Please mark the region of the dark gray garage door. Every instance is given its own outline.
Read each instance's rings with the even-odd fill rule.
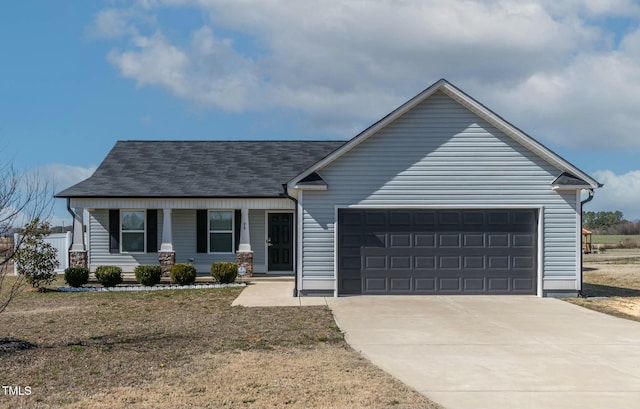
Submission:
[[[340,294],[536,294],[537,224],[537,211],[526,209],[491,210],[404,210],[400,209],[370,210],[340,209],[338,215],[338,290]]]

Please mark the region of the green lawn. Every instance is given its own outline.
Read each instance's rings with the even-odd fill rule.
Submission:
[[[598,244],[605,245],[609,247],[614,247],[620,245],[618,244],[627,239],[634,240],[640,247],[640,235],[595,235],[595,233],[592,237],[592,244]]]

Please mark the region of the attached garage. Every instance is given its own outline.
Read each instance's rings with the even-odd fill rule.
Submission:
[[[601,184],[445,80],[441,80],[401,106],[290,181],[286,187],[297,194],[299,253],[297,289],[302,295],[403,294],[514,294],[548,296],[575,296],[582,290],[581,252],[580,237],[582,205]]]
[[[338,251],[338,291],[340,295],[355,294],[535,294],[537,286],[537,209],[454,209],[440,210],[366,209],[340,209],[338,215],[339,222],[338,229],[339,244]]]

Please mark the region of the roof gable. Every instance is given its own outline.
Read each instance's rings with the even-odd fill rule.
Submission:
[[[288,182],[288,187],[293,188],[302,180],[309,175],[320,170],[353,149],[366,140],[436,93],[441,91],[470,111],[486,121],[548,163],[564,172],[571,174],[575,177],[586,182],[583,188],[595,188],[603,186],[594,179],[504,119],[446,80],[441,79],[372,125],[324,158],[297,175]]]
[[[57,197],[278,197],[283,193],[283,184],[303,169],[318,161],[342,145],[346,141],[118,141],[91,177],[57,194]]]

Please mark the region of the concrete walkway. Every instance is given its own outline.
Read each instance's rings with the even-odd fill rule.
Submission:
[[[267,277],[261,278],[247,279],[248,285],[237,298],[233,301],[232,306],[259,307],[282,306],[303,306],[328,305],[324,297],[293,297],[294,282],[293,278],[289,279],[278,277],[273,278]]]
[[[449,409],[552,408],[575,409],[640,408],[640,323],[621,319],[591,311],[555,299],[513,296],[492,297],[488,296],[359,296],[327,299],[339,326],[345,332],[348,343],[377,365],[408,385]]]

